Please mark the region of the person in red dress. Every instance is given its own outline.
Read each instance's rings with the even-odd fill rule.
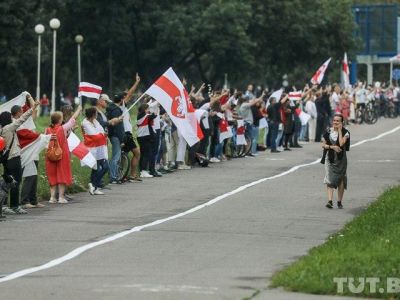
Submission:
[[[49,202],[52,203],[68,203],[64,196],[65,194],[65,187],[72,184],[72,176],[70,158],[70,153],[67,140],[67,132],[75,126],[75,121],[83,107],[79,106],[67,123],[63,124],[63,116],[62,112],[57,111],[51,114],[51,125],[46,129],[45,133],[55,135],[62,150],[62,158],[58,161],[51,161],[46,157],[45,165],[46,167],[46,172],[50,187],[51,196]],[[57,187],[59,192],[59,200],[55,198]]]

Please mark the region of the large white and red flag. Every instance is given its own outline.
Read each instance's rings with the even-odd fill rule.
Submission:
[[[194,112],[188,112],[188,101],[183,84],[175,73],[171,67],[144,93],[152,97],[161,104],[170,117],[173,122],[190,147],[200,140],[198,129],[198,123],[193,123],[192,118],[197,122],[197,120]]]
[[[342,74],[343,86],[344,88],[348,88],[350,86],[349,71],[349,67],[347,58],[347,54],[345,51],[344,56],[344,58],[342,64]]]
[[[245,137],[245,128],[244,121],[242,120],[237,120],[236,140],[236,145],[247,145],[247,143]]]
[[[9,111],[10,112],[12,107],[16,105],[23,107],[25,106],[26,102],[26,96],[30,94],[26,91],[21,93],[21,94],[14,98],[1,105],[0,106],[0,113],[5,111]],[[32,130],[36,128],[32,117],[29,117],[23,124],[24,127]]]
[[[81,165],[85,165],[93,169],[97,169],[97,163],[96,159],[93,155],[80,139],[72,132],[71,132],[67,140],[68,142],[69,151],[81,161]]]
[[[38,134],[32,131],[29,134],[27,129],[22,129],[17,131],[18,138],[20,143],[21,151],[21,165],[23,169],[22,177],[27,177],[37,175],[37,169],[35,161],[39,161],[39,155],[42,150],[48,147],[51,136],[52,135]]]
[[[102,87],[86,82],[80,82],[79,87],[78,95],[79,97],[84,96],[91,98],[99,99],[100,96],[102,91]]]
[[[323,63],[310,80],[312,84],[320,84],[322,81],[324,77],[326,71],[331,60],[331,58],[328,59],[328,60]]]

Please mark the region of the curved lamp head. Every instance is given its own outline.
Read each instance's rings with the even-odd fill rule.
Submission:
[[[35,32],[39,35],[43,34],[45,30],[45,27],[41,24],[37,24],[35,27]]]
[[[79,34],[75,36],[75,41],[77,44],[81,44],[84,40],[83,36]]]
[[[54,18],[50,20],[49,24],[51,28],[51,29],[56,30],[60,27],[60,23],[59,19],[55,18]]]

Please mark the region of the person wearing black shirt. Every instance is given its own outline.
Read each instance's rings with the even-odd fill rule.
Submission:
[[[278,153],[276,141],[278,135],[279,125],[281,121],[280,111],[282,103],[286,102],[288,98],[287,94],[286,96],[279,101],[278,100],[278,103],[276,98],[270,98],[270,104],[267,109],[269,128],[270,132],[271,132],[270,136],[271,142],[270,141],[271,149],[271,153]]]
[[[121,144],[123,141],[125,132],[123,123],[121,121],[117,123],[108,125],[108,136],[110,140],[112,147],[112,156],[110,162],[110,183],[119,183],[118,168],[118,163],[120,159],[121,155]],[[108,120],[111,120],[115,118],[122,118],[122,110],[120,106],[125,96],[124,92],[114,96],[113,103],[109,104],[106,109],[106,115]]]

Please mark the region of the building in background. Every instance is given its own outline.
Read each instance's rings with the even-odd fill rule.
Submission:
[[[373,81],[373,70],[374,64],[390,64],[389,59],[394,56],[400,53],[400,5],[396,4],[382,4],[380,5],[357,5],[352,7],[354,18],[357,25],[355,36],[359,39],[361,43],[356,56],[356,64],[352,64],[352,75],[351,82],[356,82],[357,64],[365,64],[367,67],[367,81],[370,85]],[[389,73],[387,78],[389,79]]]

